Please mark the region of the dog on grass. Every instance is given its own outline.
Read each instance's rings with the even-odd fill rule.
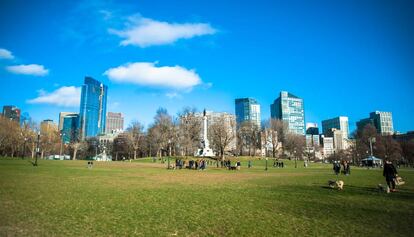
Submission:
[[[382,192],[389,193],[390,193],[390,189],[388,185],[386,185],[378,184],[378,191],[382,193]]]
[[[330,180],[328,182],[329,187],[331,187],[333,189],[343,190],[344,182],[341,180],[336,181]]]

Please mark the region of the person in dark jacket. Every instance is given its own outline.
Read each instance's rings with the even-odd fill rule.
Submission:
[[[383,175],[386,179],[387,184],[390,189],[391,192],[395,192],[396,191],[395,186],[395,178],[397,177],[398,173],[391,161],[386,161],[384,165]]]
[[[335,173],[335,175],[336,175],[338,176],[340,172],[341,168],[340,163],[338,161],[334,161],[333,165],[333,169]]]

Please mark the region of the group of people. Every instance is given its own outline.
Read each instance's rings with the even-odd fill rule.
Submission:
[[[284,168],[284,162],[283,161],[279,162],[278,160],[275,160],[273,166],[274,167],[280,168]]]
[[[226,160],[225,160],[221,162],[223,164],[221,165],[225,167],[230,170],[236,169],[234,170],[240,170],[241,168],[241,163],[238,159],[238,162],[237,160],[234,166],[232,166],[231,161],[230,159]],[[251,163],[250,164],[251,166]]]
[[[398,178],[398,174],[397,170],[391,161],[387,160],[386,160],[384,165],[383,166],[383,175],[385,178],[388,187],[390,192],[396,192],[396,179]],[[342,164],[343,168],[343,172],[342,173],[346,175],[350,175],[350,166],[349,162],[344,161]],[[339,161],[335,161],[333,164],[333,169],[336,175],[339,175],[341,171],[341,165]]]
[[[205,170],[207,167],[207,161],[205,159],[202,159],[198,160],[191,160],[188,162],[188,166],[185,166],[185,161],[183,162],[183,166],[189,169],[201,170]]]
[[[347,176],[350,175],[350,165],[347,161],[343,161],[342,163],[343,169],[342,173]],[[336,175],[338,176],[341,172],[341,163],[338,161],[334,161],[333,165],[333,169],[335,174]]]

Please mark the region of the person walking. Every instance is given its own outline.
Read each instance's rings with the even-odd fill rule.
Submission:
[[[391,161],[387,160],[386,159],[384,166],[383,175],[386,179],[387,184],[391,192],[396,192],[395,185],[395,180],[398,175],[398,173]]]

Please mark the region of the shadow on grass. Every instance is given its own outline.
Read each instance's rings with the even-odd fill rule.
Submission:
[[[375,195],[373,194],[384,195],[388,195],[383,190],[381,190],[377,187],[370,187],[362,186],[348,185],[344,184],[344,189],[339,192],[343,192],[349,194],[365,195],[368,194]],[[413,200],[414,196],[414,192],[411,190],[404,189],[404,188],[400,189],[399,190],[397,186],[397,192],[388,194],[390,196],[397,199],[406,200]],[[314,183],[311,185],[327,190],[339,191],[339,190],[336,189],[324,184],[318,183]]]

